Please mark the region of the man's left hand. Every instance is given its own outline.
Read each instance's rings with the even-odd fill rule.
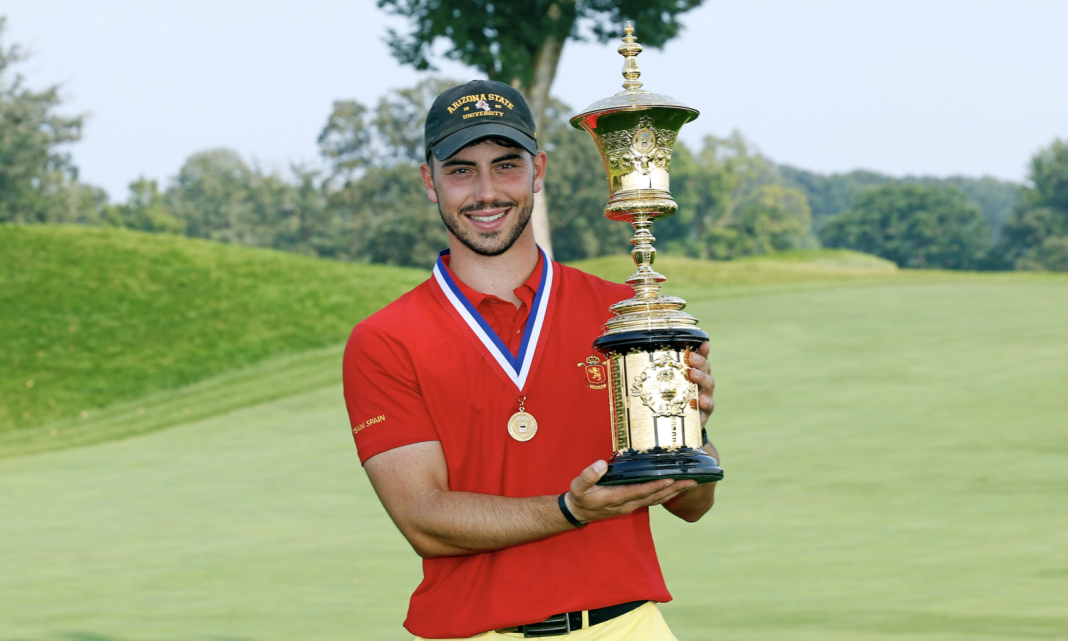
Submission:
[[[699,391],[698,398],[691,400],[691,407],[695,402],[700,411],[700,423],[703,429],[714,409],[714,395],[715,381],[711,374],[710,365],[707,358],[711,345],[706,341],[700,347],[698,351],[689,353],[688,363],[691,368],[689,372],[690,379],[698,385]]]
[[[697,352],[689,352],[688,361],[690,367],[689,378],[698,385],[698,397],[690,401],[692,407],[700,408],[700,424],[703,429],[714,409],[714,401],[713,397],[715,382],[710,372],[710,367],[707,357],[709,353],[710,345],[707,341],[702,344]],[[668,511],[689,522],[694,522],[701,518],[714,504],[715,481],[691,487],[667,499],[663,504]],[[702,446],[703,450],[718,461],[719,453],[709,441]]]

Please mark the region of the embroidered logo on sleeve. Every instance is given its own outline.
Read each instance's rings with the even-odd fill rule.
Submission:
[[[354,435],[366,428],[377,423],[383,422],[385,418],[384,414],[366,420],[358,424],[352,428],[352,432]]]

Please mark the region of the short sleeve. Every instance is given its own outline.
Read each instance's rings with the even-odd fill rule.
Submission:
[[[440,440],[428,414],[425,401],[421,393],[410,356],[403,344],[366,322],[358,325],[351,334],[344,353],[343,366],[344,393],[355,443],[362,463],[376,454],[412,443]]]

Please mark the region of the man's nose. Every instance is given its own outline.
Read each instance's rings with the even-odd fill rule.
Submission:
[[[499,192],[491,170],[487,172],[479,172],[479,177],[476,187],[475,198],[476,202],[485,203],[491,203],[495,201],[501,200]]]

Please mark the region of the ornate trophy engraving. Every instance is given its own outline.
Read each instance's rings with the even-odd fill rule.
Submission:
[[[676,213],[678,206],[669,192],[670,161],[677,135],[683,124],[696,118],[699,112],[669,97],[643,90],[636,58],[643,48],[635,39],[629,22],[619,51],[624,57],[624,91],[595,103],[570,121],[574,127],[584,129],[594,138],[604,161],[611,194],[604,213],[607,218],[630,223],[635,230],[632,255],[638,270],[625,281],[634,288],[634,297],[611,305],[612,316],[593,346],[607,355],[614,453],[600,485],[639,483],[660,478],[693,479],[701,483],[720,480],[724,474],[717,461],[702,449],[702,441],[697,385],[688,379],[688,355],[709,338],[693,317],[683,311],[686,302],[680,298],[660,295],[659,288],[665,277],[652,268],[656,252],[650,226],[656,220]]]

